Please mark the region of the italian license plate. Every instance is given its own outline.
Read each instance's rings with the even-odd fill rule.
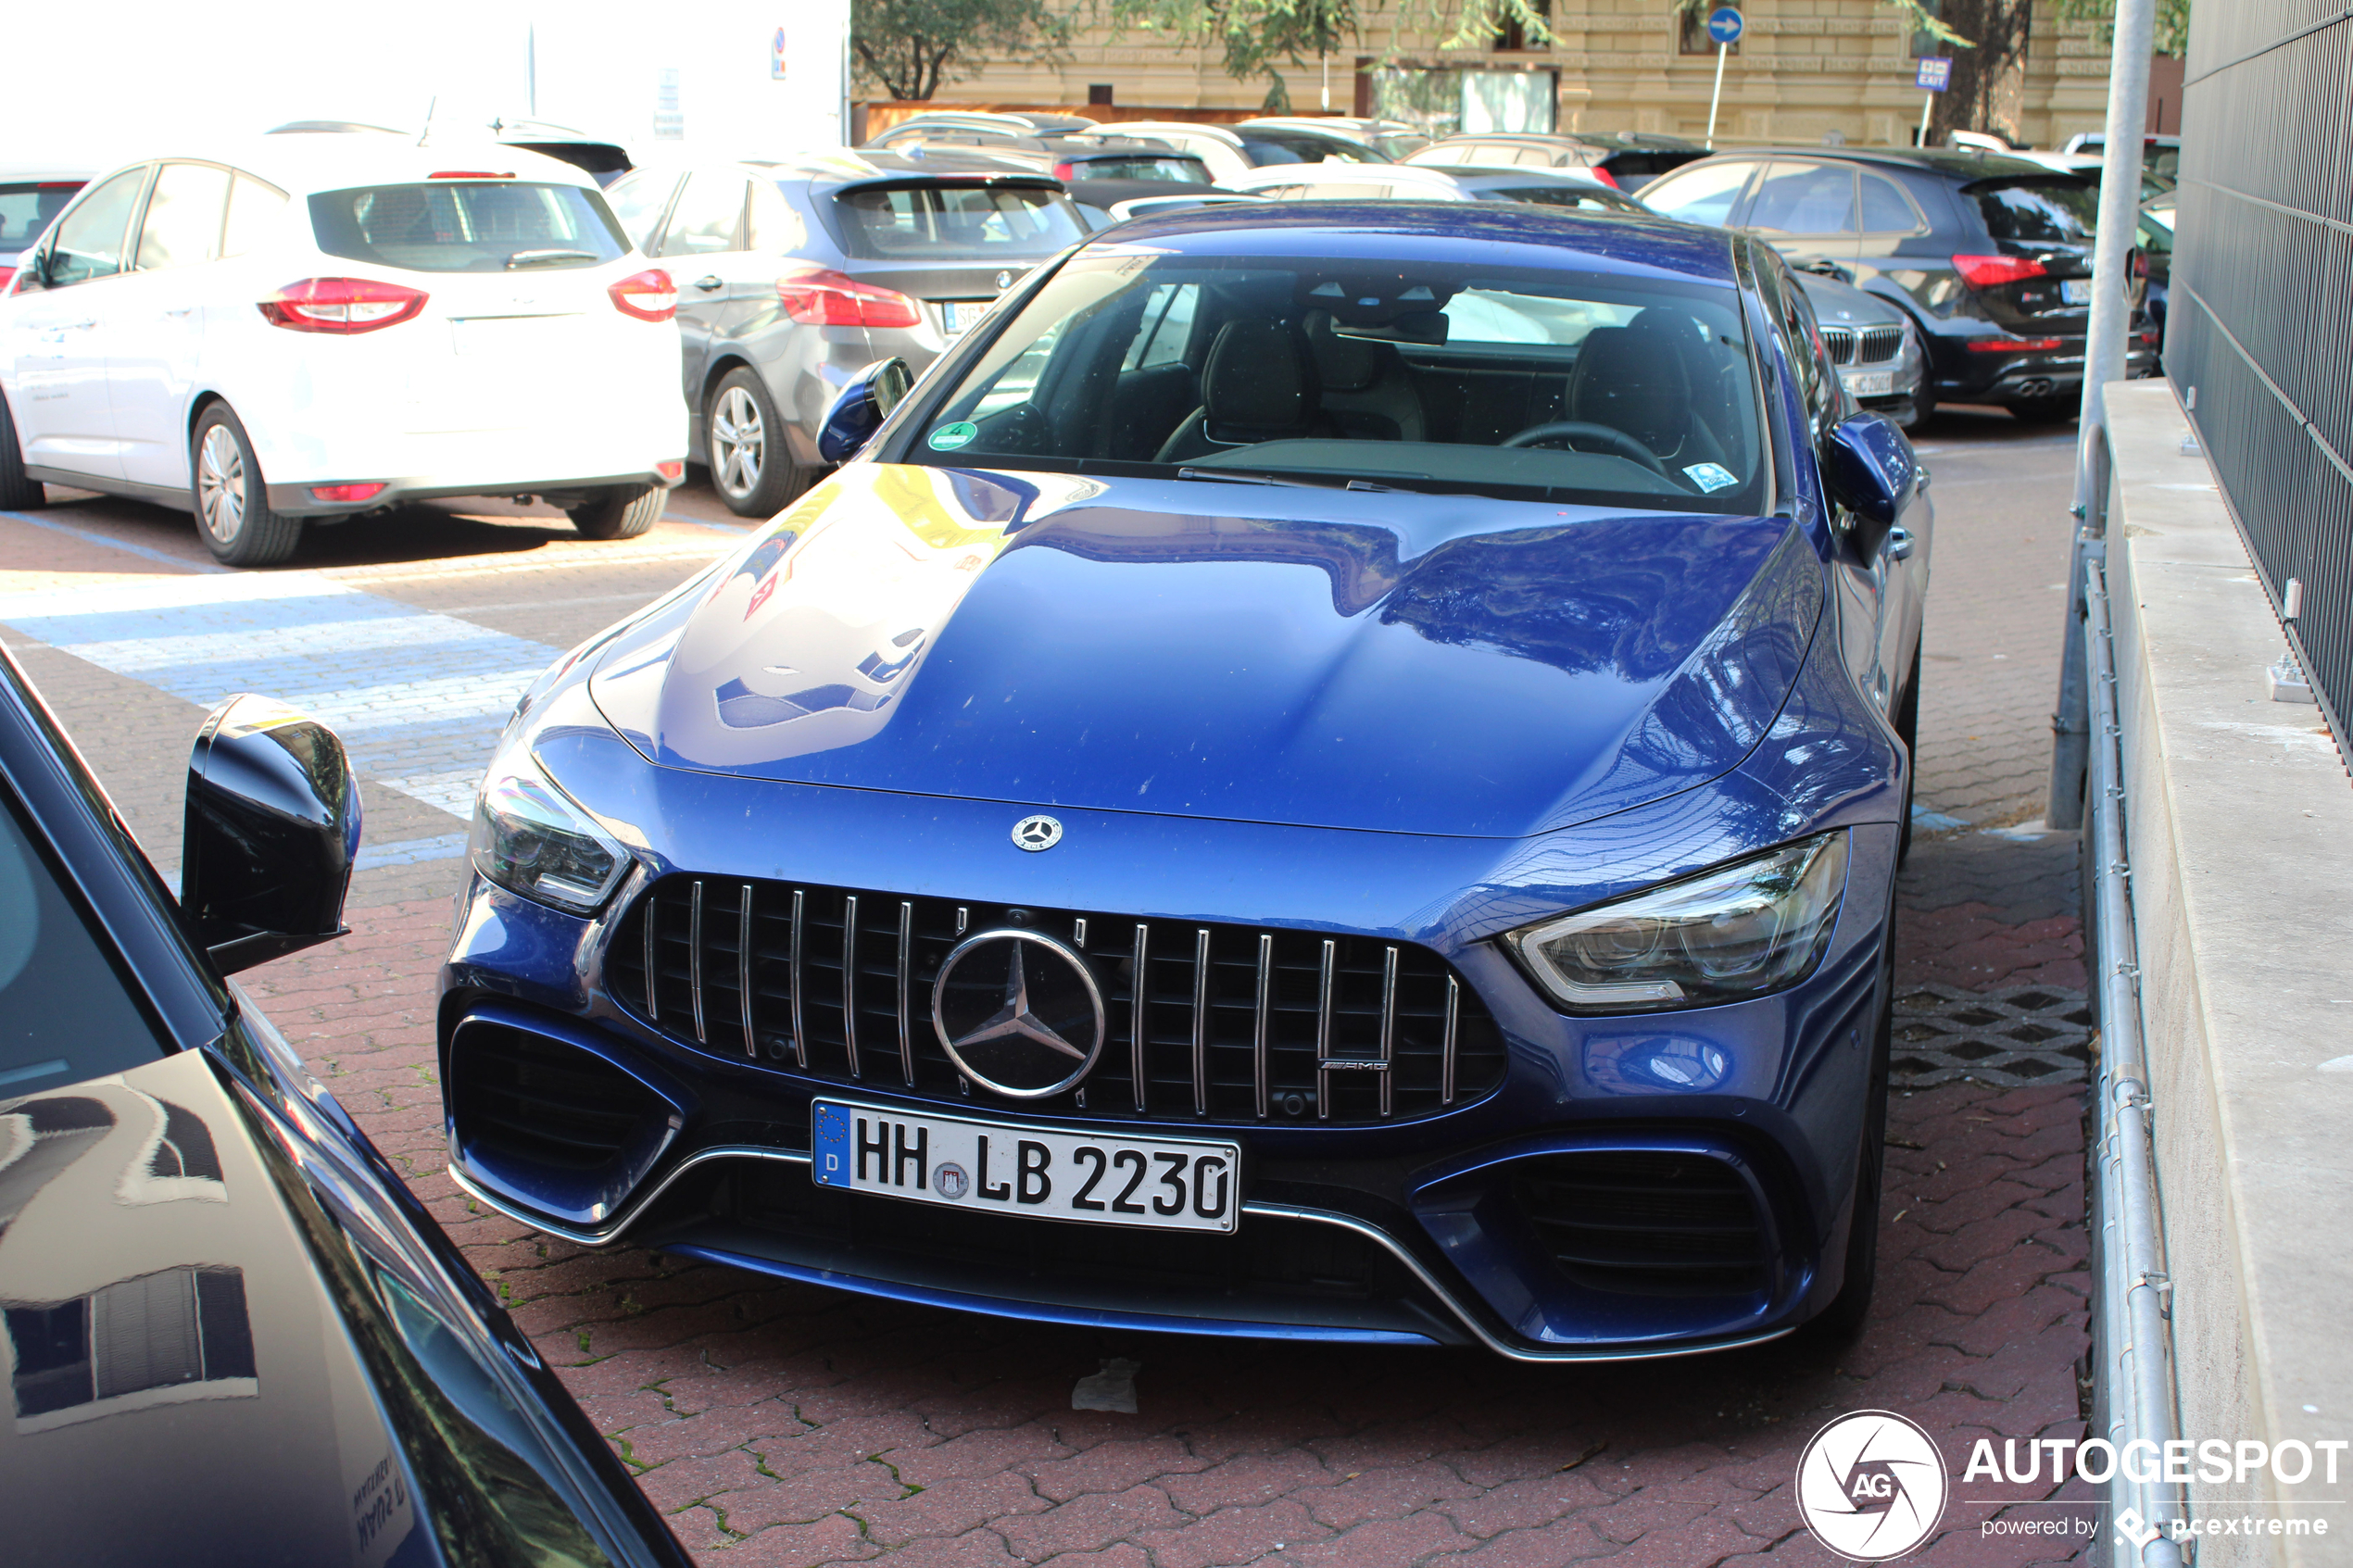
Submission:
[[[2081,305],[2089,303],[2092,296],[2092,279],[2078,278],[2060,280],[2060,296],[2063,304]]]
[[[993,305],[993,300],[950,301],[941,303],[944,330],[950,335],[960,334],[979,321]]]
[[[1844,372],[1845,386],[1850,395],[1858,397],[1881,396],[1891,395],[1894,390],[1894,371],[1890,370],[1852,370]]]
[[[812,1105],[812,1174],[817,1184],[941,1206],[1126,1227],[1232,1233],[1239,1208],[1238,1145],[1228,1142],[1108,1136],[947,1116],[912,1114],[821,1098]]]

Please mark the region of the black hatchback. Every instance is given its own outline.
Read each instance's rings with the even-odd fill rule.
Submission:
[[[1642,202],[1666,217],[1750,232],[1778,247],[1796,268],[1841,277],[1904,309],[1920,330],[1929,358],[1929,392],[1936,401],[1998,404],[2026,420],[2070,419],[2080,402],[2090,299],[2097,182],[2020,159],[1965,153],[1818,148],[1750,150],[1707,157],[1645,185]],[[2128,270],[2127,286],[2134,312],[2128,375],[2153,373],[2156,344],[2141,315],[2142,282]]]

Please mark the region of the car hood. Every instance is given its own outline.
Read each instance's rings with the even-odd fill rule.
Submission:
[[[1804,534],[1785,519],[1617,512],[1487,498],[967,470],[854,463],[805,496],[735,557],[614,639],[598,657],[590,689],[604,718],[658,765],[799,783],[1056,806],[1406,833],[1514,836],[1567,825],[1696,784],[1734,766],[1764,733],[1793,683],[1823,599],[1822,570]]]

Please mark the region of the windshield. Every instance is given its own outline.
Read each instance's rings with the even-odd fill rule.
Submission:
[[[912,257],[1034,258],[1048,256],[1084,237],[1086,228],[1061,190],[1030,186],[926,184],[857,188],[840,193],[835,199],[849,252],[862,260]]]
[[[1967,194],[1974,198],[1993,240],[2037,244],[2090,245],[2095,230],[2098,195],[2095,182],[2060,177],[1983,182],[1969,187]]]
[[[82,186],[82,182],[69,180],[54,182],[0,182],[0,256],[28,250]]]
[[[1368,148],[1310,134],[1254,130],[1242,135],[1243,154],[1254,167],[1327,161],[1355,162],[1386,161]]]
[[[1206,165],[1198,158],[1182,156],[1139,156],[1088,159],[1071,163],[1068,178],[1079,182],[1097,180],[1142,180],[1181,183],[1206,184],[1211,182]]]
[[[0,791],[0,1099],[125,1070],[167,1052],[34,838]]]
[[[906,461],[1093,473],[1466,493],[1716,512],[1757,510],[1765,484],[1750,358],[1736,293],[1729,286],[1451,261],[1191,257],[1139,246],[1087,254],[1065,266],[1009,323],[962,381],[940,396],[912,441]]]
[[[409,270],[439,273],[587,268],[614,261],[631,246],[598,194],[574,185],[492,182],[437,181],[428,183],[363,187],[315,194],[308,199],[317,244],[325,255]]]

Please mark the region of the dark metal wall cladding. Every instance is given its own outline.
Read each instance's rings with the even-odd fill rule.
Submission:
[[[2195,9],[2186,67],[2178,246],[2172,266],[2165,370],[2185,402],[2196,393],[2192,418],[2276,609],[2291,577],[2303,583],[2301,616],[2288,632],[2335,734],[2353,705],[2353,13],[2312,0],[2233,0]]]

